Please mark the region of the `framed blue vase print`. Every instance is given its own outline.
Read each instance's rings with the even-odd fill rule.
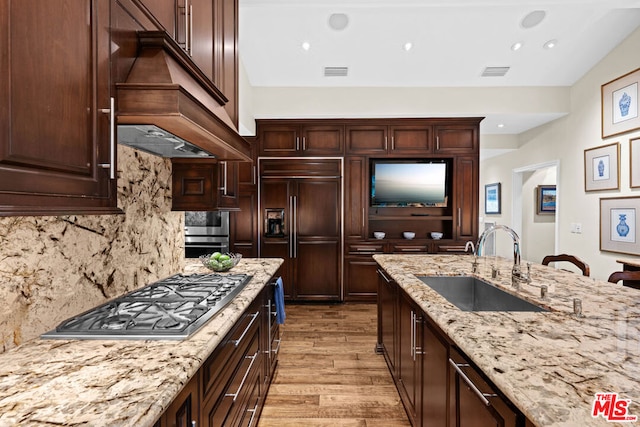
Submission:
[[[619,197],[615,198],[600,198],[600,250],[605,251],[616,252],[634,255],[640,255],[640,197]]]
[[[601,131],[603,139],[608,137],[633,131],[640,128],[640,114],[639,109],[640,87],[640,67],[601,86],[601,103],[602,120]]]
[[[618,142],[584,150],[584,173],[585,191],[615,190],[619,188],[620,172],[620,145]]]

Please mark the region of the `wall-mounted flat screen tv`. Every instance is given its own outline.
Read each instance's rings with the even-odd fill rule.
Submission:
[[[439,206],[446,206],[447,198],[447,179],[449,171],[449,163],[445,160],[385,160],[371,160],[371,206],[406,207]]]

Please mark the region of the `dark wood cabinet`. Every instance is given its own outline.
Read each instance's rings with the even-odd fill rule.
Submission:
[[[348,302],[375,302],[377,297],[377,264],[373,259],[371,255],[366,256],[360,255],[356,256],[348,255],[345,258],[344,269],[345,273],[344,284],[344,300]]]
[[[434,153],[452,153],[469,155],[471,153],[478,152],[479,148],[478,126],[472,125],[447,124],[435,127],[436,142]]]
[[[368,209],[367,179],[368,175],[368,160],[364,157],[354,156],[350,156],[345,159],[345,205],[344,234],[346,239],[366,239],[368,234],[367,227],[368,223],[367,219]]]
[[[139,0],[152,15],[162,29],[166,31],[184,50],[196,65],[214,84],[222,93],[226,99],[224,107],[234,126],[238,127],[238,0]]]
[[[472,157],[458,157],[455,162],[455,170],[453,208],[454,206],[454,233],[453,238],[459,241],[476,241],[478,233],[479,197],[478,190],[479,185],[478,180],[479,161],[477,156]]]
[[[111,66],[110,1],[91,0],[50,2],[33,0],[1,0],[0,5],[0,25],[5,35],[0,42],[0,70],[4,82],[0,87],[0,191],[0,215],[39,215],[117,213],[115,115],[112,89]]]
[[[346,126],[346,136],[347,154],[390,155],[395,155],[412,154],[423,155],[432,151],[432,144],[433,135],[432,126],[423,124],[403,124],[381,125],[370,124],[364,125],[352,124]]]
[[[178,13],[178,0],[139,0],[147,9],[158,22],[165,31],[176,40],[176,28]]]
[[[422,349],[418,351],[422,361],[421,394],[421,399],[418,404],[421,409],[423,427],[447,427],[448,399],[448,369],[449,345],[438,328],[432,323],[428,316],[422,315]]]
[[[192,427],[192,425],[212,427],[227,426],[243,426],[254,425],[259,417],[269,387],[275,371],[279,347],[279,325],[275,322],[274,285],[275,278],[272,278],[212,353],[163,414],[156,425],[166,427]]]
[[[313,119],[259,120],[256,142],[262,161],[277,157],[290,157],[279,161],[289,162],[288,172],[305,174],[303,155],[342,156],[344,163],[344,230],[341,245],[344,255],[343,295],[345,300],[368,299],[369,290],[377,289],[370,257],[356,258],[364,254],[352,253],[353,244],[382,243],[382,252],[403,253],[460,253],[465,251],[465,242],[477,240],[479,207],[478,193],[479,155],[478,129],[481,118],[433,118],[405,119]],[[420,207],[370,207],[370,165],[373,159],[430,159],[447,162],[449,169],[447,185],[449,196],[446,206]],[[261,231],[261,245],[270,256],[290,254],[288,242],[263,236]],[[296,281],[297,268],[287,261],[289,268],[284,275]],[[385,239],[379,242],[372,238],[375,231],[386,232]],[[403,239],[403,231],[416,231],[415,240]],[[442,240],[434,240],[429,236],[431,231],[444,233]],[[260,222],[264,221],[264,210],[260,208]],[[277,202],[282,206],[288,206],[285,200]]]
[[[311,122],[302,124],[296,121],[265,121],[257,120],[258,134],[259,154],[263,156],[342,156],[344,149],[344,126],[335,124],[315,124]]]
[[[254,258],[258,256],[257,251],[257,191],[240,190],[238,198],[238,211],[234,211],[230,212],[230,243],[231,251],[242,254],[243,257]]]
[[[420,403],[422,398],[421,365],[422,333],[422,316],[421,312],[414,302],[404,292],[400,292],[398,298],[398,319],[397,323],[398,355],[396,371],[397,375],[396,385],[405,406],[406,411],[413,425],[420,425],[421,413]]]
[[[383,354],[390,370],[395,379],[397,375],[396,352],[397,354],[397,333],[398,287],[396,283],[391,279],[387,275],[383,270],[378,269],[378,296],[378,337],[377,352]]]
[[[197,375],[189,381],[167,409],[163,416],[161,424],[166,427],[193,427],[193,425],[200,425],[200,414],[199,409],[200,397],[199,393],[200,387],[200,375]]]
[[[484,378],[464,356],[454,348],[452,348],[449,362],[450,366],[449,375],[450,379],[449,390],[451,403],[449,407],[450,415],[450,425],[462,427],[486,427],[490,426],[501,427],[510,427],[523,426],[526,418],[494,387],[487,382]]]
[[[341,191],[342,184],[341,171],[341,162],[337,160],[325,159],[291,162],[286,160],[262,159],[260,165],[260,236],[261,242],[260,257],[284,257],[283,274],[287,299],[315,301],[334,301],[342,299],[341,282],[341,260],[342,256],[341,223],[342,202]],[[271,217],[278,218],[278,226],[276,231],[268,226]]]
[[[254,142],[254,138],[247,138],[251,145],[253,162],[237,162],[237,180],[238,184],[237,203],[238,210],[230,212],[230,247],[231,251],[242,254],[245,257],[252,257],[254,258],[258,256],[258,195],[256,161],[256,147]]]
[[[172,159],[172,210],[199,211],[228,210],[238,210],[238,167],[237,162],[218,161],[214,159]]]
[[[507,427],[525,426],[526,418],[452,342],[436,324],[400,286],[380,267],[378,273],[378,336],[377,351],[383,353],[412,426],[433,427],[474,427],[501,426]]]

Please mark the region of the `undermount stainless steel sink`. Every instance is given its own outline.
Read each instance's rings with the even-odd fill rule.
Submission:
[[[480,279],[470,276],[418,276],[419,279],[457,307],[464,311],[506,311],[513,312],[522,311],[530,312],[549,311],[544,308],[540,307],[525,300],[508,293]]]

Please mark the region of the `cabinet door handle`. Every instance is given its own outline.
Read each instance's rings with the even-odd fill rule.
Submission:
[[[365,208],[362,208],[362,226],[363,230],[362,230],[364,234],[365,226]]]
[[[388,145],[387,140],[388,142],[388,138],[385,134],[385,139],[384,148],[385,152],[388,148]]]
[[[436,136],[436,151],[439,151],[440,147],[439,140],[439,136]]]
[[[415,314],[413,310],[411,310],[411,350],[411,356],[414,362],[416,360],[415,353],[416,331],[415,318]]]
[[[281,343],[281,339],[278,339],[273,341],[278,343],[277,344],[276,348],[271,350],[273,353],[278,354],[280,345]]]
[[[387,283],[391,283],[391,280],[384,274],[383,270],[379,269],[377,271]]]
[[[290,196],[289,199],[290,228],[289,233],[289,258],[293,258],[294,229],[293,216],[293,196]]]
[[[193,56],[193,4],[190,4],[189,7],[189,34],[188,32],[189,38],[189,46],[187,50],[189,54],[189,56]]]
[[[102,113],[109,114],[109,142],[110,158],[109,163],[102,163],[98,164],[99,167],[104,168],[110,168],[110,179],[115,179],[115,102],[114,97],[110,97],[110,109],[102,109],[100,110]]]
[[[295,150],[298,151],[299,151],[299,137],[296,137],[296,146]]]
[[[393,135],[391,138],[391,150],[395,150],[395,140]]]
[[[248,409],[247,412],[251,413],[251,417],[248,424],[248,427],[252,427],[253,425],[254,419],[258,409],[259,403],[258,401],[255,406],[252,409]]]
[[[252,168],[252,184],[255,185],[257,184],[257,167],[254,165]]]
[[[292,196],[293,200],[293,233],[293,258],[297,258],[297,246],[298,242],[297,229],[297,196]]]
[[[302,139],[302,151],[306,151],[307,147],[306,149],[306,137],[303,136]]]
[[[268,311],[268,315],[267,319],[269,319],[269,325],[267,326],[268,332],[268,347],[266,351],[264,352],[268,355],[272,354],[271,353],[271,322],[272,312],[271,299],[269,299],[267,305]]]
[[[228,185],[227,178],[227,171],[228,171],[227,167],[227,163],[226,161],[222,161],[219,163],[223,166],[222,171],[222,180],[223,184],[222,187],[218,187],[220,191],[223,196],[227,196],[227,183]]]
[[[461,208],[458,208],[458,212],[457,225],[459,229],[461,226]]]
[[[237,340],[233,340],[234,344],[235,347],[239,347],[238,346],[242,341],[249,330],[258,317],[260,312],[259,311],[251,315],[252,319],[245,329],[241,335]]]
[[[456,371],[464,381],[481,400],[486,406],[491,406],[490,402],[488,401],[487,397],[497,397],[496,394],[485,393],[481,392],[478,388],[464,372],[462,371],[461,367],[469,367],[469,364],[458,364],[449,357],[449,363]]]
[[[189,9],[188,0],[185,0],[184,11],[185,15],[184,26],[185,48],[185,51],[188,52],[190,51],[189,34]]]
[[[235,393],[229,393],[225,394],[225,397],[233,397],[233,402],[235,402],[242,389],[247,378],[252,369],[252,367],[258,356],[258,351],[256,351],[256,353],[252,356],[247,356],[244,358],[251,359],[249,366],[244,374],[240,384],[238,388]]]

